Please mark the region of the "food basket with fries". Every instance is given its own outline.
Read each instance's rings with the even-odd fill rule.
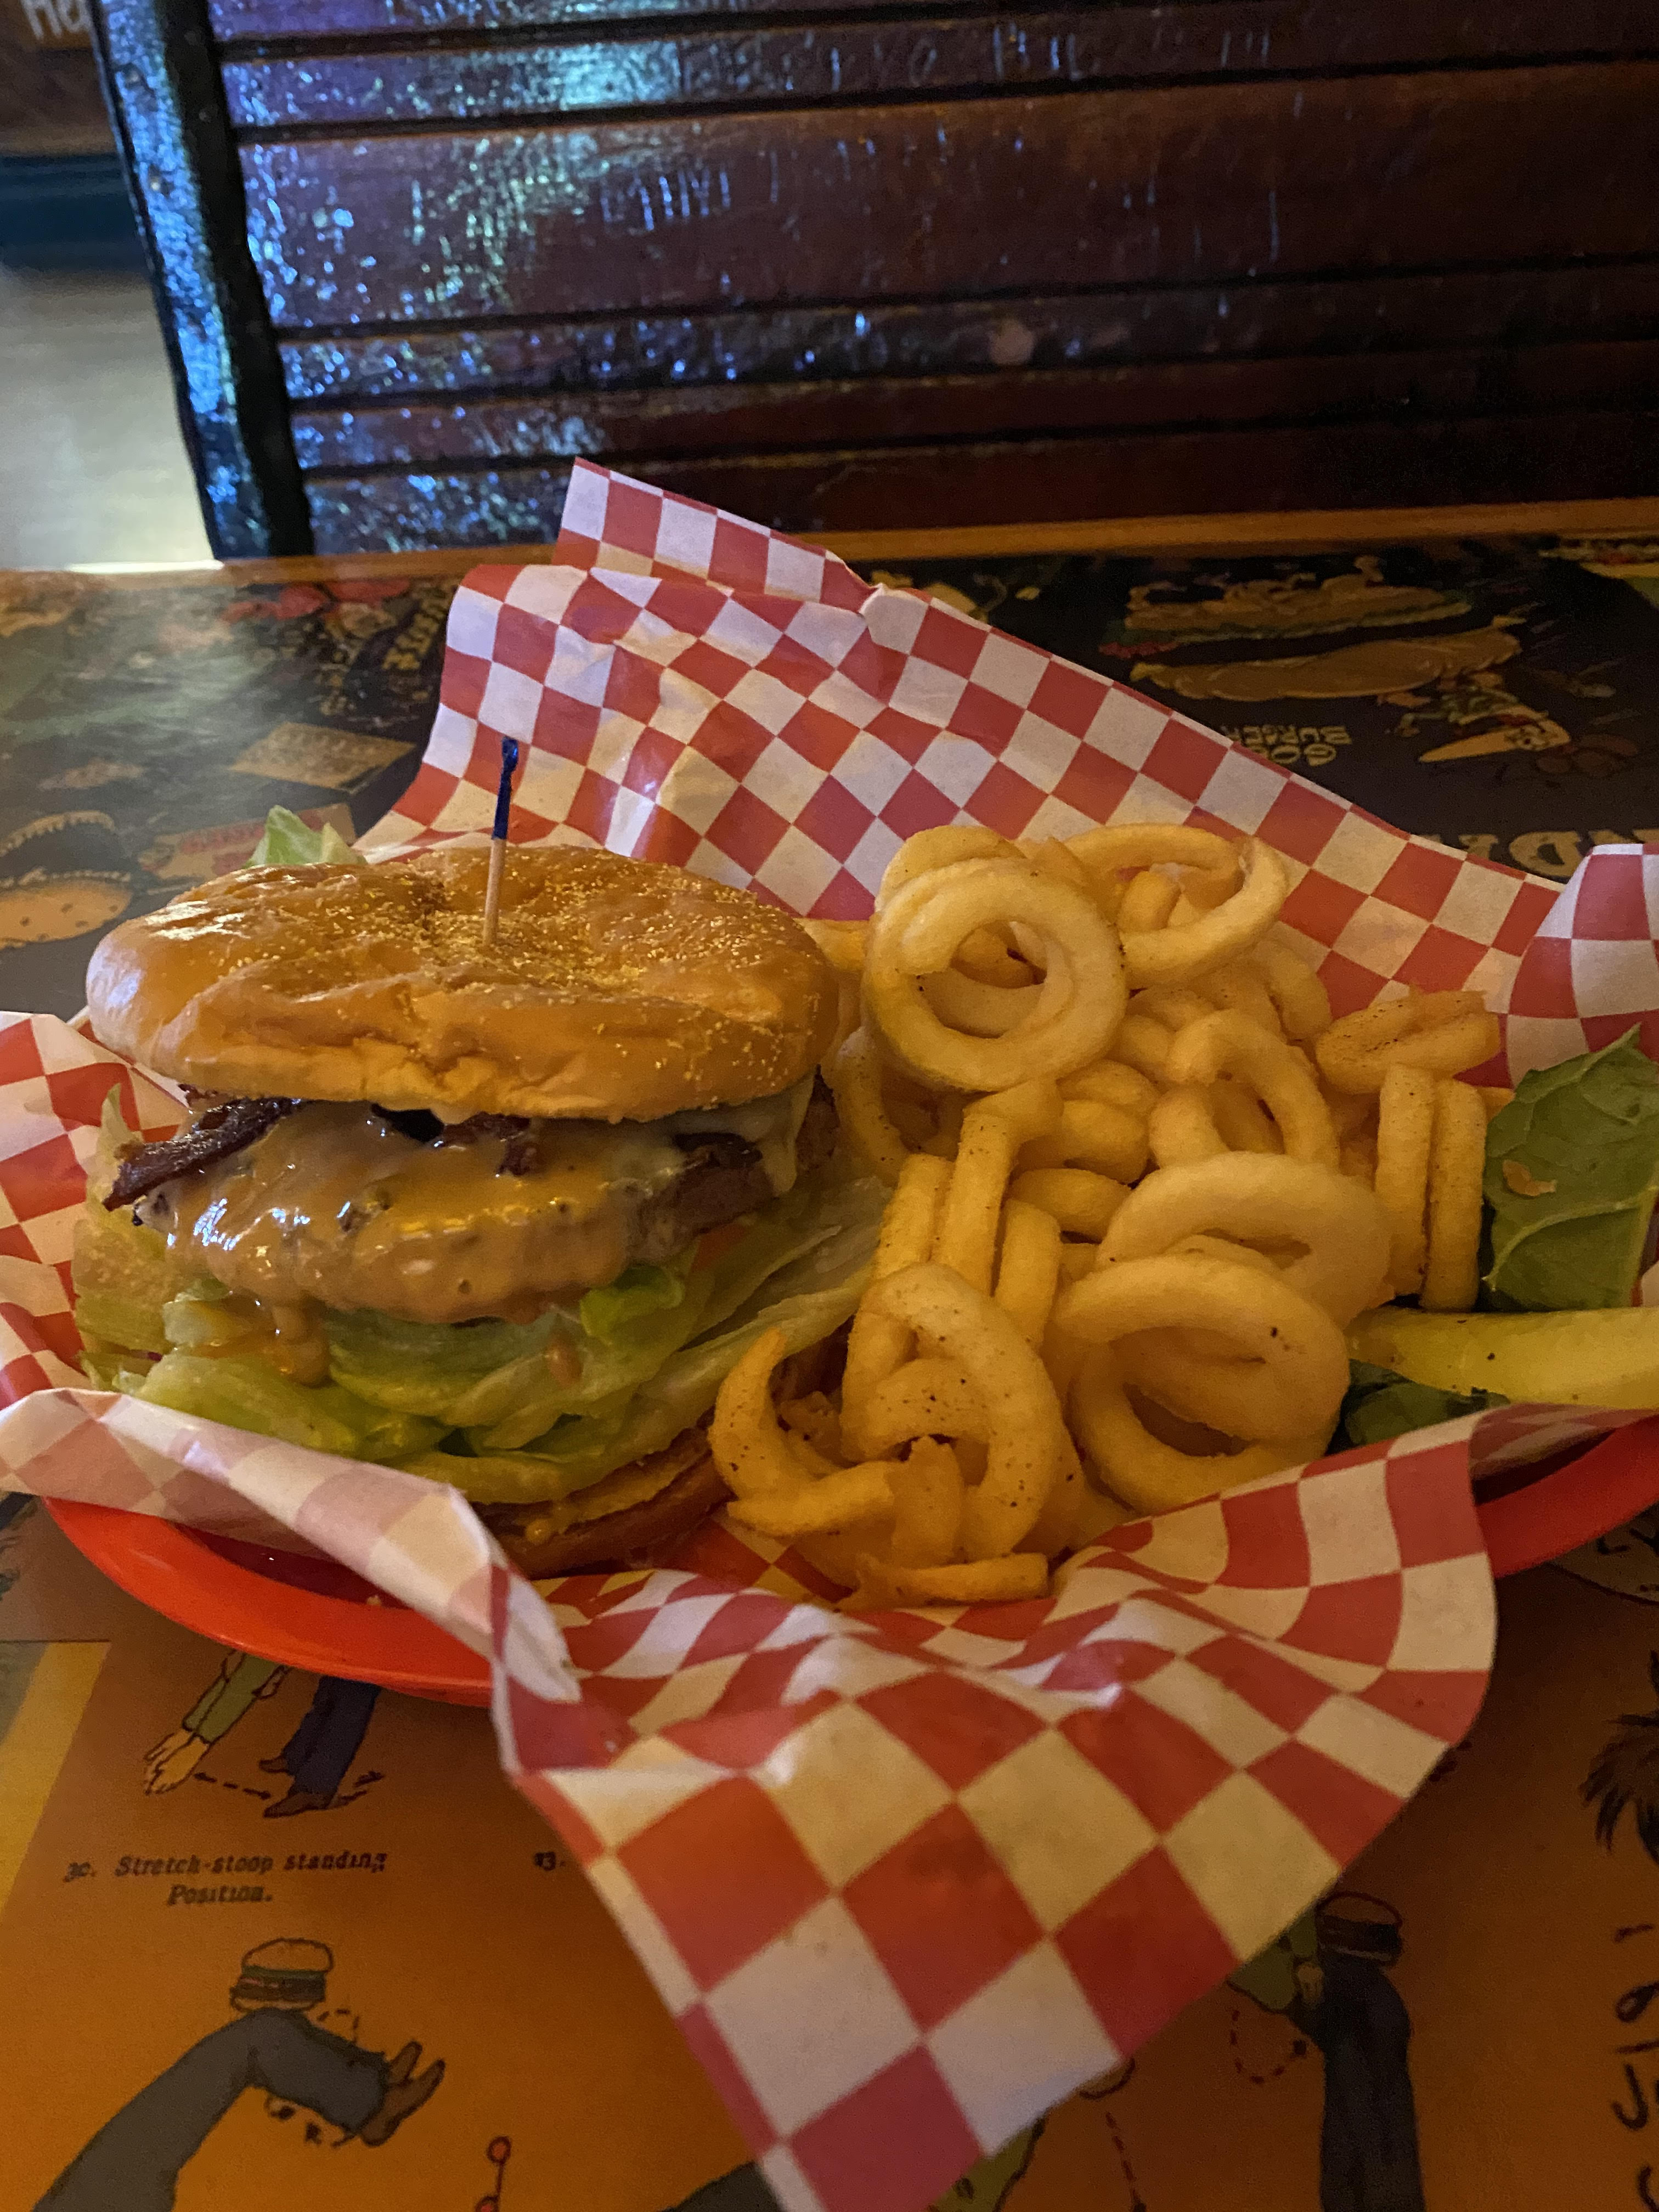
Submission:
[[[1603,848],[1565,892],[1401,833],[1124,688],[757,526],[580,464],[553,564],[475,570],[453,602],[441,707],[422,769],[370,854],[476,838],[489,827],[505,742],[524,748],[513,837],[591,844],[749,887],[805,919],[842,985],[842,1016],[824,1067],[841,1117],[843,1176],[874,1190],[871,1247],[842,1344],[803,1364],[781,1329],[755,1328],[702,1409],[730,1503],[661,1565],[532,1583],[511,1566],[433,1453],[393,1467],[296,1446],[145,1395],[146,1372],[91,1347],[88,1388],[68,1264],[112,1090],[125,1131],[155,1139],[178,1125],[179,1101],[75,1028],[18,1014],[0,1036],[7,1284],[0,1485],[181,1522],[224,1539],[325,1553],[490,1657],[503,1764],[582,1859],[790,2212],[907,2212],[1081,2082],[1109,2070],[1325,1891],[1469,1726],[1492,1660],[1493,1566],[1552,1556],[1659,1498],[1659,1451],[1593,1452],[1659,1401],[1639,1381],[1569,1405],[1462,1389],[1454,1419],[1395,1416],[1401,1375],[1350,1363],[1366,1329],[1477,1328],[1484,1283],[1523,1310],[1594,1218],[1620,1224],[1599,1305],[1629,1303],[1652,1203],[1651,1142],[1601,1208],[1569,1207],[1549,1163],[1590,1115],[1630,1139],[1659,1112],[1659,1076],[1626,1033],[1655,1019],[1659,857]],[[1565,1103],[1534,1072],[1589,1067]]]

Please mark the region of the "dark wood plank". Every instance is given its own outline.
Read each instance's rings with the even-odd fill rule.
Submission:
[[[810,538],[849,561],[940,560],[1067,553],[1295,554],[1344,548],[1537,535],[1632,539],[1659,535],[1659,499],[1614,499],[1384,508],[1347,508],[986,525],[947,529],[846,532]],[[457,576],[478,562],[547,562],[554,549],[544,543],[210,562],[195,568],[80,569],[72,577],[53,571],[20,571],[25,585],[83,593],[153,591],[161,580],[170,588],[204,584],[322,581]]]
[[[285,341],[282,348],[289,397],[295,403],[491,392],[581,392],[861,377],[963,374],[996,368],[1086,367],[1137,360],[1217,359],[1379,349],[1427,349],[1452,340],[1467,346],[1641,337],[1659,328],[1659,260],[1621,266],[1460,271],[1454,275],[1324,279],[981,301],[844,305],[524,325],[494,325]]]
[[[275,325],[284,329],[823,299],[891,298],[1075,287],[1577,258],[1592,238],[1599,257],[1641,256],[1659,249],[1659,62],[1181,88],[800,112],[784,130],[769,116],[728,116],[557,130],[322,140],[245,146],[250,235]]]
[[[288,429],[281,371],[246,235],[241,182],[206,26],[205,0],[105,0],[94,15],[100,64],[116,125],[117,139],[135,203],[179,401],[180,421],[213,550],[222,556],[308,551],[308,519]]]
[[[505,398],[464,406],[386,406],[297,411],[292,419],[296,455],[307,471],[512,462],[583,456],[625,465],[635,458],[888,444],[955,437],[994,439],[1018,433],[1099,431],[1288,420],[1326,422],[1409,411],[1414,419],[1587,406],[1641,409],[1659,389],[1659,339],[1611,344],[1565,344],[1529,349],[1138,366],[1105,369],[587,394],[560,402]]]
[[[1659,53],[1659,13],[1648,0],[1597,0],[1565,9],[1556,0],[1515,0],[1501,11],[1450,9],[1444,0],[1309,5],[1307,0],[1206,0],[1206,4],[1062,8],[995,17],[903,15],[897,20],[656,32],[651,35],[407,51],[391,66],[384,49],[228,59],[223,71],[230,114],[238,127],[259,131],[302,126],[354,130],[392,123],[552,116],[585,110],[798,103],[972,89],[1000,90],[1285,72]],[[308,46],[319,27],[311,16],[301,36]]]
[[[757,457],[741,455],[635,465],[641,476],[779,527],[811,532],[943,529],[1005,522],[1267,509],[1529,498],[1650,496],[1659,491],[1659,409],[1639,412],[1559,414],[1542,427],[1536,417],[1221,430]],[[556,534],[568,468],[552,466],[309,478],[307,487],[317,544],[324,552],[410,549],[439,544],[537,543]]]
[[[1166,0],[1166,5],[1115,4],[1097,9],[1122,74],[1337,69],[1532,56],[1633,52],[1652,44],[1652,10],[1647,0],[1582,0],[1567,8],[1558,0],[1485,0],[1480,8],[1429,0]],[[460,36],[590,27],[598,21],[822,13],[821,0],[311,0],[301,17],[289,0],[210,0],[215,35],[222,40],[279,40],[309,46],[320,40],[434,33]],[[870,9],[896,15],[907,0],[836,0],[841,14]],[[927,13],[930,0],[911,1],[911,13]]]

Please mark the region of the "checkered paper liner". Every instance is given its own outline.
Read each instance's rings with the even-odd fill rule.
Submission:
[[[127,1117],[157,1134],[177,1119],[174,1101],[60,1022],[15,1015],[0,1030],[0,1486],[128,1508],[232,1535],[324,1550],[495,1659],[495,1718],[507,1770],[576,1850],[791,2212],[909,2212],[1076,2085],[1109,2069],[1296,1916],[1366,1845],[1474,1718],[1491,1660],[1493,1597],[1470,1489],[1640,1418],[1551,1407],[1512,1407],[1397,1440],[1116,1531],[1062,1570],[1044,1601],[849,1619],[802,1601],[811,1569],[716,1520],[658,1573],[569,1578],[543,1602],[453,1492],[79,1388],[67,1281],[70,1234],[104,1095],[118,1080]],[[754,526],[580,465],[555,566],[476,570],[453,603],[442,702],[422,769],[374,847],[417,845],[487,828],[502,736],[526,745],[514,830],[683,862],[810,914],[861,914],[901,838],[940,821],[1062,836],[1103,820],[1194,821],[1258,831],[1294,863],[1284,937],[1319,961],[1339,1009],[1405,984],[1480,988],[1532,1051],[1536,1022],[1598,1023],[1659,1005],[1645,920],[1649,860],[1604,849],[1567,894],[1397,832],[1128,690],[909,592],[868,589],[838,562]]]

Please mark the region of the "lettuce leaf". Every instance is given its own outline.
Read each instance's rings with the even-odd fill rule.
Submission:
[[[269,811],[264,830],[246,865],[308,866],[331,861],[367,866],[364,857],[355,851],[330,823],[318,830],[311,828],[289,809],[276,805]]]
[[[686,1296],[684,1272],[659,1266],[637,1266],[627,1268],[611,1285],[588,1291],[579,1302],[578,1314],[582,1328],[588,1336],[611,1342],[626,1325],[659,1311],[677,1308]]]
[[[1487,1134],[1485,1194],[1491,1209],[1491,1265],[1485,1276],[1484,1305],[1501,1310],[1571,1310],[1627,1306],[1632,1297],[1659,1184],[1659,1071],[1639,1048],[1633,1030],[1613,1045],[1522,1078],[1513,1102],[1494,1118]]]
[[[1338,1430],[1329,1448],[1332,1452],[1382,1443],[1410,1431],[1511,1402],[1503,1395],[1480,1389],[1462,1394],[1414,1381],[1390,1370],[1353,1359],[1350,1364],[1350,1387],[1343,1401]]]
[[[375,1462],[400,1461],[429,1448],[443,1432],[438,1424],[371,1406],[337,1385],[306,1386],[293,1382],[261,1358],[213,1358],[176,1349],[155,1364],[132,1394],[144,1401],[291,1443]]]
[[[106,1212],[103,1201],[112,1184],[122,1150],[137,1135],[120,1115],[118,1089],[112,1088],[105,1102],[99,1144],[88,1172],[86,1201],[74,1225],[71,1279],[76,1293],[75,1320],[82,1337],[129,1350],[160,1353],[168,1349],[162,1309],[183,1288],[189,1277],[188,1263],[170,1255],[165,1239],[157,1231],[135,1224],[129,1211]]]
[[[609,1415],[567,1420],[522,1451],[481,1450],[470,1457],[443,1449],[403,1462],[410,1470],[452,1484],[478,1502],[526,1502],[568,1497],[631,1461],[662,1449],[711,1410],[722,1380],[752,1343],[770,1327],[782,1330],[787,1352],[803,1351],[831,1334],[851,1316],[869,1276],[885,1191],[878,1183],[862,1182],[844,1187],[849,1202],[841,1218],[811,1249],[778,1273],[729,1317],[727,1326],[678,1350]]]
[[[421,1414],[465,1433],[466,1448],[485,1456],[525,1450],[556,1456],[561,1466],[600,1461],[581,1480],[594,1480],[646,1447],[588,1451],[588,1440],[623,1433],[635,1398],[681,1350],[759,1303],[769,1305],[799,1291],[812,1295],[867,1262],[885,1195],[880,1184],[866,1182],[830,1187],[811,1178],[752,1217],[745,1234],[708,1267],[689,1273],[690,1253],[666,1269],[630,1269],[605,1291],[587,1294],[574,1312],[555,1309],[527,1325],[491,1321],[459,1327],[416,1323],[366,1311],[325,1313],[332,1380],[359,1397],[387,1409]],[[582,1326],[590,1313],[603,1325],[599,1332]]]

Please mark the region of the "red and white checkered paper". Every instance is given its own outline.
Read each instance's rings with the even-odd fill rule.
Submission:
[[[233,1534],[319,1547],[495,1658],[495,1720],[508,1772],[577,1850],[791,2212],[910,2212],[1079,2082],[1108,2069],[1291,1921],[1366,1845],[1474,1718],[1491,1660],[1493,1597],[1470,1481],[1540,1461],[1638,1417],[1522,1407],[1445,1425],[1115,1531],[1062,1571],[1048,1601],[849,1619],[797,1599],[811,1571],[717,1521],[690,1541],[672,1572],[566,1580],[544,1604],[448,1490],[77,1388],[66,1277],[70,1231],[105,1092],[119,1077],[130,1119],[166,1127],[173,1102],[60,1022],[18,1015],[0,1024],[0,1486],[122,1506]],[[1565,893],[1395,830],[1141,696],[913,593],[868,588],[835,559],[730,516],[579,465],[555,566],[475,570],[454,600],[441,710],[422,767],[376,849],[485,830],[504,736],[526,743],[514,836],[573,838],[687,865],[815,915],[860,915],[901,839],[945,821],[1061,836],[1102,820],[1192,821],[1259,832],[1295,864],[1281,934],[1319,962],[1339,1011],[1399,985],[1474,987],[1504,1010],[1517,1065],[1540,1065],[1659,1007],[1650,922],[1659,856],[1600,850]]]

